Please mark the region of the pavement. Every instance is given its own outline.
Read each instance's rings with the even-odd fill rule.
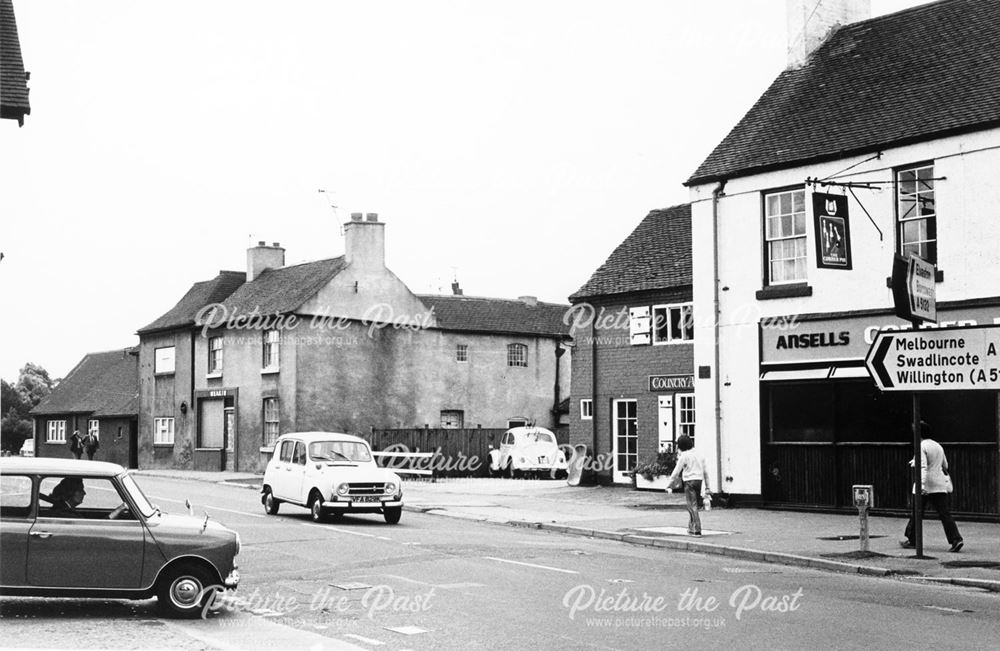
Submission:
[[[405,480],[404,487],[405,510],[508,526],[526,527],[660,548],[720,555],[747,560],[841,572],[968,586],[1000,593],[1000,524],[958,521],[965,543],[960,553],[950,553],[940,522],[932,516],[924,520],[924,558],[917,558],[914,550],[899,547],[906,520],[898,517],[869,516],[869,551],[860,552],[860,526],[858,514],[835,514],[748,508],[716,508],[701,513],[703,535],[697,538],[686,534],[687,520],[683,494],[633,489],[629,486],[568,486],[564,481],[493,478],[448,478],[435,481]],[[138,470],[137,475],[200,480],[260,490],[261,474],[167,470]]]

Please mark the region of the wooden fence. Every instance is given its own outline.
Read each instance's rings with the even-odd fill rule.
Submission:
[[[437,452],[437,456],[430,462],[435,477],[455,477],[486,476],[487,458],[490,447],[496,447],[507,428],[445,429],[414,428],[410,429],[376,429],[364,436],[375,451],[383,451],[394,446],[397,450],[402,447],[411,452]],[[568,443],[568,427],[561,427],[553,430],[559,444]]]

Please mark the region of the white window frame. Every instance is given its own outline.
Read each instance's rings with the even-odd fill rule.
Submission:
[[[154,374],[173,374],[175,371],[175,353],[176,351],[174,346],[154,348]]]
[[[695,438],[696,422],[695,397],[695,393],[678,393],[674,395],[676,432],[677,436],[684,435],[690,436],[693,441]]]
[[[528,345],[521,343],[512,343],[507,345],[507,367],[515,367],[528,368]]]
[[[895,170],[896,185],[896,233],[897,251],[906,258],[911,251],[928,262],[937,264],[937,219],[934,177],[934,163],[928,163]],[[916,239],[910,242],[904,242],[904,232],[906,225],[921,222],[925,222],[924,239]],[[904,212],[903,197],[913,198],[913,205],[909,211]],[[914,192],[904,194],[903,189],[907,182],[914,183]],[[921,255],[921,248],[933,249],[934,255]],[[908,174],[913,174],[913,179],[902,180],[902,176]],[[916,252],[907,249],[917,244]],[[928,204],[932,207],[926,213]],[[925,201],[928,196],[930,200],[929,204]]]
[[[280,435],[280,405],[278,397],[265,397],[262,402],[263,424],[263,446],[266,448],[272,448]]]
[[[629,332],[631,345],[647,345],[651,343],[651,313],[649,305],[639,307],[629,308]]]
[[[652,309],[652,330],[653,345],[664,345],[669,344],[692,343],[694,338],[693,319],[693,303],[682,303],[654,305]],[[666,324],[666,338],[660,338],[660,330],[658,326],[661,318],[661,313]],[[673,325],[674,321],[672,317],[674,312],[679,312],[678,321],[680,325],[679,333],[675,333]],[[688,328],[683,327],[686,322]]]
[[[459,410],[449,409],[440,411],[440,427],[443,429],[460,429],[464,428],[464,410]]]
[[[592,420],[593,416],[593,399],[580,399],[580,416],[581,420]]]
[[[262,372],[275,372],[279,370],[280,366],[280,331],[276,329],[267,330],[262,333]]]
[[[92,434],[99,442],[99,434],[100,436],[99,427],[99,419],[88,419],[88,434]]]
[[[456,362],[461,363],[467,363],[469,360],[469,348],[468,344],[460,343],[456,345]]]
[[[207,338],[208,340],[207,375],[221,375],[223,370],[224,358],[224,337],[220,335]],[[214,347],[217,341],[218,347]]]
[[[763,200],[764,219],[763,224],[765,244],[764,254],[766,269],[766,278],[768,286],[802,283],[806,282],[808,277],[808,262],[807,227],[805,189],[797,188],[764,193]],[[776,280],[773,267],[774,263],[792,261],[793,265],[801,260],[801,275]],[[778,244],[793,243],[801,241],[801,254],[776,258],[772,253],[772,244],[776,249]],[[782,197],[790,196],[790,210],[786,211],[781,208]],[[790,233],[785,233],[782,223],[785,218],[790,220]],[[772,212],[772,197],[777,202],[777,212]],[[772,235],[772,225],[777,225],[776,234]],[[795,210],[797,196],[801,210]]]
[[[47,426],[46,443],[66,443],[66,420],[49,420]]]
[[[175,434],[175,419],[171,417],[154,418],[153,445],[173,445]]]

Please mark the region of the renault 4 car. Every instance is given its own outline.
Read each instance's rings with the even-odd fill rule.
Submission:
[[[376,464],[369,444],[361,438],[346,434],[325,432],[285,433],[275,443],[273,455],[266,468],[263,480],[261,499],[265,512],[270,515],[276,515],[282,502],[308,508],[313,520],[319,522],[331,517],[338,518],[346,514],[381,513],[388,524],[398,524],[402,511],[402,481],[397,474]]]
[[[544,475],[555,477],[565,475],[567,470],[566,456],[557,444],[555,435],[546,428],[529,426],[512,428],[506,431],[501,438],[498,448],[490,450],[488,454],[488,470],[490,475],[501,473],[512,478],[527,474]]]
[[[146,599],[155,596],[168,615],[194,617],[206,613],[219,590],[236,588],[240,579],[235,559],[241,549],[240,534],[204,517],[164,513],[149,501],[133,477],[123,467],[111,463],[70,459],[13,457],[0,459],[0,594],[16,596]]]

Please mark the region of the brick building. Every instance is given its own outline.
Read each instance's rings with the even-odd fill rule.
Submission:
[[[630,472],[638,462],[652,456],[683,433],[694,436],[693,345],[690,208],[687,204],[650,212],[579,290],[570,296],[576,326],[574,330],[572,397],[570,407],[570,444],[588,446],[595,454],[611,461],[602,479],[622,483],[631,482]]]
[[[374,428],[444,427],[449,428],[502,427],[528,420],[550,428],[558,423],[558,404],[569,396],[569,327],[562,321],[568,306],[539,302],[531,297],[509,300],[463,296],[455,285],[455,296],[416,296],[385,265],[385,224],[372,212],[365,219],[357,212],[344,226],[345,252],[343,256],[285,267],[283,247],[261,243],[247,251],[247,272],[224,271],[212,280],[196,283],[172,309],[139,331],[140,418],[139,459],[143,467],[262,470],[278,434],[290,431],[324,430],[363,434]]]

